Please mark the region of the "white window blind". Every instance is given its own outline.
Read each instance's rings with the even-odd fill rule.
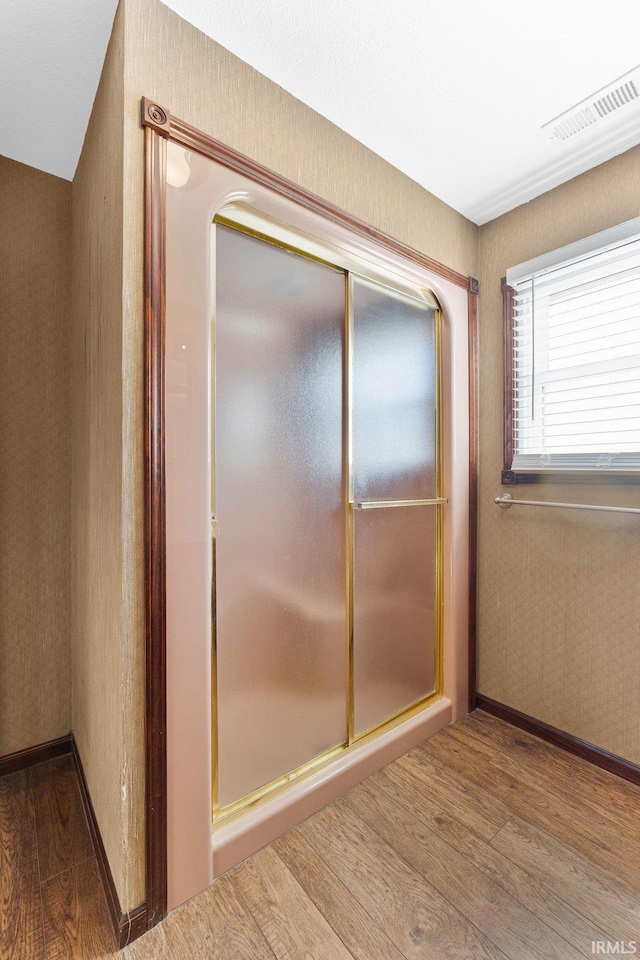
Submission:
[[[640,470],[640,234],[636,221],[636,235],[514,279],[507,275],[514,290],[513,419],[514,460],[513,471],[576,470]]]

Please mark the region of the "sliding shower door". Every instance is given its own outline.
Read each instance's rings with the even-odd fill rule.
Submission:
[[[224,225],[216,224],[215,405],[216,622],[218,807],[225,808],[345,742],[347,682],[345,648],[345,511],[343,473],[343,342],[345,273]]]
[[[353,437],[353,734],[358,737],[436,690],[436,668],[439,505],[438,428],[437,309],[380,285],[353,278],[351,292],[353,323],[352,421]]]
[[[212,492],[214,567],[214,809],[222,817],[300,774],[436,692],[439,589],[440,493],[438,407],[438,308],[431,295],[360,277],[349,265],[301,252],[245,226],[219,218],[214,225],[215,312],[212,372]]]

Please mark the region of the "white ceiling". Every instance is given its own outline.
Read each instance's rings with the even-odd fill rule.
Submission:
[[[0,0],[0,154],[67,179],[73,179],[100,76],[118,0]]]
[[[552,143],[540,130],[541,125],[637,65],[640,60],[638,0],[432,0],[192,0],[168,0],[172,9],[477,223],[484,222],[640,142],[640,101],[561,144]],[[0,90],[3,98],[0,152],[68,179],[73,176],[97,83],[115,7],[114,0],[4,0],[0,26]]]

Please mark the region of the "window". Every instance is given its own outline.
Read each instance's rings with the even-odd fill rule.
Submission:
[[[505,311],[505,353],[506,375],[505,418],[505,483],[528,482],[561,472],[597,476],[623,475],[640,479],[640,218],[509,270],[503,288]]]

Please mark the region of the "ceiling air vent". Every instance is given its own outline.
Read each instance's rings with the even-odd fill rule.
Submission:
[[[640,106],[640,65],[606,86],[542,126],[542,130],[552,141],[564,141],[601,122],[609,116],[637,100]]]

